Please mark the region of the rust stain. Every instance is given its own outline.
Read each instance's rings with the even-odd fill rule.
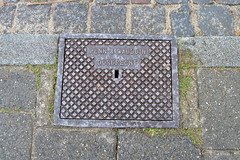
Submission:
[[[96,86],[96,87],[99,91],[101,88],[101,86],[99,87]]]

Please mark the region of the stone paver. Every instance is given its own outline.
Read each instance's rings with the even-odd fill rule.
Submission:
[[[199,116],[198,117],[199,112],[198,103],[198,91],[195,70],[193,69],[187,69],[189,70],[184,70],[183,73],[184,75],[188,75],[192,78],[192,82],[191,80],[190,84],[191,85],[186,95],[186,97],[182,97],[180,102],[180,108],[181,106],[180,112],[182,113],[183,119],[182,127],[185,129],[193,128],[197,128],[200,127]]]
[[[14,5],[5,5],[7,6],[2,6],[0,9],[0,33],[8,33],[10,29],[11,28],[12,28],[14,18],[14,14],[16,9],[16,6]]]
[[[19,4],[17,10],[16,28],[16,32],[19,33],[48,33],[48,28],[49,24],[50,16],[51,5],[38,5],[28,6],[24,4]]]
[[[51,118],[51,114],[49,112],[48,107],[49,101],[51,97],[50,96],[50,92],[52,88],[53,84],[52,79],[53,71],[51,70],[42,69],[41,77],[40,78],[40,82],[39,93],[37,99],[37,106],[36,110],[37,124],[39,126],[50,125],[52,120]]]
[[[222,6],[199,6],[197,11],[199,27],[201,29],[201,33],[204,35],[210,35],[214,36],[218,35],[223,36],[227,36],[234,35],[233,23],[233,19],[231,13],[230,15],[230,10],[228,7]]]
[[[66,3],[70,3],[74,2],[82,4],[85,3],[83,4],[88,3],[89,3],[93,1],[94,0],[79,0],[75,1],[65,2]],[[60,0],[42,0],[38,2],[56,2],[56,1],[59,2],[64,3],[64,1]],[[21,2],[32,2],[33,3],[37,1],[29,0],[18,0]],[[54,4],[56,3],[52,3]]]
[[[149,7],[151,6],[136,6],[132,8],[132,19],[131,17],[132,24],[132,33],[135,34],[160,34],[166,28],[165,23],[166,25],[165,15],[165,11],[163,7],[161,6]]]
[[[239,151],[233,152],[235,151],[213,151],[209,150],[204,153],[203,154],[203,159],[206,160],[239,160],[240,158],[240,153]]]
[[[19,107],[25,109],[33,109],[35,108],[36,98],[36,91],[34,91],[36,88],[35,81],[35,76],[34,74],[27,71],[24,71],[23,68],[19,69],[20,68],[13,68],[1,67],[0,70],[0,108],[10,108]]]
[[[118,160],[122,160],[145,159],[171,159],[180,160],[184,159],[187,160],[200,159],[200,150],[196,148],[188,137],[179,135],[168,135],[164,136],[160,135],[154,136],[151,137],[144,132],[139,130],[126,130],[120,129],[118,135]]]
[[[130,3],[130,0],[96,0],[96,4],[106,5],[109,4],[126,5]]]
[[[240,35],[240,6],[238,7],[236,7],[233,9],[234,17],[235,31],[236,31],[235,34]]]
[[[131,0],[131,3],[134,4],[150,4],[151,2],[151,0]]]
[[[240,67],[240,44],[239,46],[240,41],[240,37],[200,37],[190,38],[184,37],[186,38],[181,38],[179,41],[179,45],[182,51],[189,51],[193,56],[196,60],[198,60],[199,64],[204,67]]]
[[[156,0],[157,3],[165,5],[166,4],[175,4],[186,3],[189,1],[187,0]]]
[[[0,35],[0,65],[25,65],[29,63],[36,65],[38,65],[53,64],[57,53],[58,41],[58,35],[43,35],[19,34],[16,35],[12,34],[6,34],[4,35]]]
[[[240,3],[240,1],[238,0],[216,0],[217,3],[221,4],[234,5],[239,5]]]
[[[87,16],[88,10],[87,12],[87,7],[85,4],[69,3],[64,3],[62,4],[56,4],[58,5],[54,6],[53,13],[54,33],[79,33],[86,32],[87,30]]]
[[[213,0],[193,0],[193,3],[196,4],[213,4]]]
[[[199,98],[200,116],[200,120],[202,125],[203,133],[203,149],[240,149],[240,112],[240,106],[239,108],[240,100],[239,96],[240,90],[239,86],[240,82],[240,69],[224,70],[215,70],[199,70],[198,73]]]
[[[0,159],[5,160],[26,160],[30,159],[31,151],[32,132],[32,128],[33,128],[31,115],[21,114],[14,114],[0,113]]]
[[[91,26],[91,32],[94,33],[123,33],[125,32],[126,18],[126,7],[122,6],[94,6],[92,7]]]
[[[113,131],[98,132],[84,131],[84,132],[56,130],[45,130],[39,129],[36,131],[35,150],[34,156],[36,160],[49,159],[56,159],[60,160],[73,159],[85,159],[98,160],[103,159],[105,160],[110,159],[114,159],[116,146],[115,133],[117,132]]]
[[[3,0],[3,2],[12,3],[16,3],[20,1],[18,0]]]
[[[171,17],[172,33],[180,37],[185,36],[194,36],[194,30],[192,24],[190,22],[190,10],[187,4],[184,4],[183,6],[176,11],[171,13]]]

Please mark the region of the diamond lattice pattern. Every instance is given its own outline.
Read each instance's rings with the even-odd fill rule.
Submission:
[[[64,67],[63,77],[62,100],[60,117],[64,119],[77,119],[100,120],[117,120],[160,121],[171,121],[173,112],[172,108],[171,77],[172,79],[171,68],[171,41],[151,40],[122,40],[92,39],[66,39],[65,44]],[[86,52],[86,45],[97,45],[114,46],[118,45],[123,46],[147,46],[151,49],[149,57],[141,59],[140,69],[125,69],[121,70],[122,78],[119,82],[113,79],[113,73],[112,69],[102,69],[94,67],[94,57],[87,57]]]

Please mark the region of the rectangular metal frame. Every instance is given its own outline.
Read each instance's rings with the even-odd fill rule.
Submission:
[[[140,35],[106,34],[61,34],[60,36],[59,45],[58,64],[57,79],[55,91],[54,114],[54,125],[68,126],[79,127],[97,127],[118,128],[179,128],[179,95],[178,72],[178,68],[177,45],[177,41],[176,36],[168,35]],[[63,69],[64,55],[65,39],[69,38],[85,38],[108,39],[128,39],[151,40],[171,40],[172,74],[172,96],[173,104],[172,102],[173,108],[173,121],[147,121],[125,120],[90,120],[68,119],[60,119],[60,113],[61,97],[62,87]]]

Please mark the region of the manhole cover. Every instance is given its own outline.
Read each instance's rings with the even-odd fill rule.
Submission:
[[[175,128],[179,127],[178,86],[177,57],[177,45],[175,36],[151,35],[120,35],[98,34],[65,34],[60,36],[59,50],[58,69],[55,99],[54,118],[54,125],[85,127],[141,127],[164,128]]]

